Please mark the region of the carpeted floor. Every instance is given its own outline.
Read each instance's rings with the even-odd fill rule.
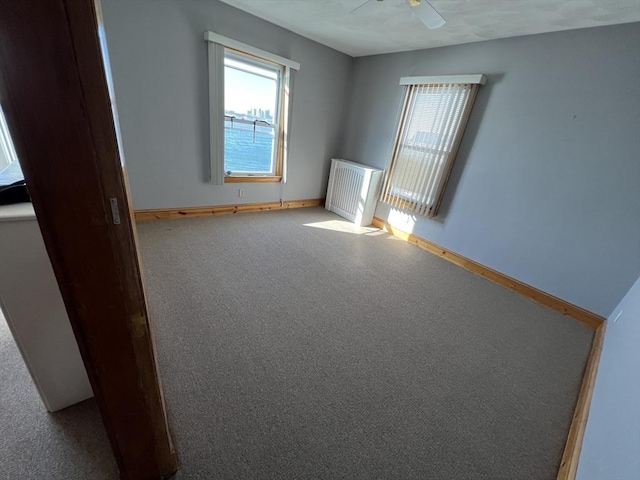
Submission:
[[[177,478],[258,479],[555,479],[592,337],[591,329],[419,249],[373,229],[355,229],[339,217],[318,207],[296,210],[140,223],[139,234],[169,415],[181,463]]]
[[[47,413],[1,312],[0,313],[0,479],[15,480],[45,479],[65,480],[69,479],[96,480],[118,479],[118,472],[95,401],[91,399],[52,414]]]
[[[226,479],[531,479],[555,479],[593,332],[580,324],[408,244],[373,229],[358,229],[320,207],[295,210],[142,223],[138,227],[166,403],[181,466],[176,478]],[[22,414],[18,407],[28,395],[38,401],[34,387],[26,389],[24,375],[12,376],[5,369],[20,369],[3,340],[0,367],[0,478],[79,478],[116,478],[94,404],[90,402],[65,410],[71,421],[66,425],[32,405]],[[30,469],[50,475],[29,474]]]

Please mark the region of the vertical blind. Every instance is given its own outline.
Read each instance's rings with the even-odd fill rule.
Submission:
[[[478,83],[433,83],[408,85],[404,105],[392,158],[383,190],[382,200],[392,206],[409,210],[428,217],[435,217],[470,112],[477,92]]]

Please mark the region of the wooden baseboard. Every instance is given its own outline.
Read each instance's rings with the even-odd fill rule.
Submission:
[[[324,199],[320,198],[319,199],[297,200],[278,202],[251,203],[232,205],[210,206],[160,209],[138,210],[134,211],[135,220],[138,221],[192,217],[213,216],[228,214],[274,210],[319,206],[324,205]]]
[[[604,318],[570,303],[487,267],[415,235],[405,232],[392,226],[380,218],[374,217],[373,225],[403,240],[410,242],[427,251],[443,258],[470,271],[493,281],[520,294],[585,324],[593,328],[597,328],[603,324]]]
[[[596,376],[603,344],[606,323],[604,323],[596,328],[585,370],[581,387],[575,409],[557,477],[557,480],[574,480],[576,476],[579,458],[587,423],[592,395],[595,385]]]

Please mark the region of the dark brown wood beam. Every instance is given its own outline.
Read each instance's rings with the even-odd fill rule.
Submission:
[[[177,460],[170,438],[155,357],[153,340],[135,240],[135,233],[122,164],[120,159],[97,31],[96,8],[92,0],[0,0],[0,99],[28,186],[42,234],[122,477],[126,479],[159,479],[169,477],[177,468]]]

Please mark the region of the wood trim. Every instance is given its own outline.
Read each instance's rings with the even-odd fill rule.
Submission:
[[[282,180],[282,176],[271,176],[249,175],[244,176],[238,175],[231,176],[224,176],[224,183],[277,183]]]
[[[558,473],[557,480],[574,480],[576,476],[579,458],[587,423],[591,401],[595,384],[598,367],[604,340],[604,336],[606,328],[606,321],[596,328],[585,370],[582,383],[577,402]]]
[[[290,78],[288,75],[289,70],[286,66],[282,68],[281,73],[279,94],[278,101],[279,99],[278,118],[278,143],[276,155],[276,162],[275,177],[279,178],[278,182],[282,181],[284,170],[284,157],[285,135],[285,131],[288,127],[286,125],[289,120],[288,112],[285,109],[285,97],[290,90],[290,86],[289,82]]]
[[[443,258],[453,263],[514,291],[539,303],[555,310],[593,328],[599,328],[604,322],[604,318],[589,311],[501,273],[424,239],[396,228],[378,217],[374,217],[372,224],[377,227],[403,240],[410,242],[427,251]]]
[[[145,221],[150,220],[208,216],[274,210],[321,206],[324,204],[324,199],[296,200],[280,202],[272,202],[254,203],[231,205],[211,206],[178,208],[139,210],[134,211],[136,221]]]
[[[0,98],[26,181],[43,238],[122,479],[160,479],[169,477],[177,469],[177,460],[168,430],[135,239],[135,224],[128,213],[129,203],[118,147],[100,46],[95,0],[60,0],[51,2],[22,0],[0,2],[0,29],[2,40],[0,51]],[[114,220],[112,200],[120,217],[119,223]]]

